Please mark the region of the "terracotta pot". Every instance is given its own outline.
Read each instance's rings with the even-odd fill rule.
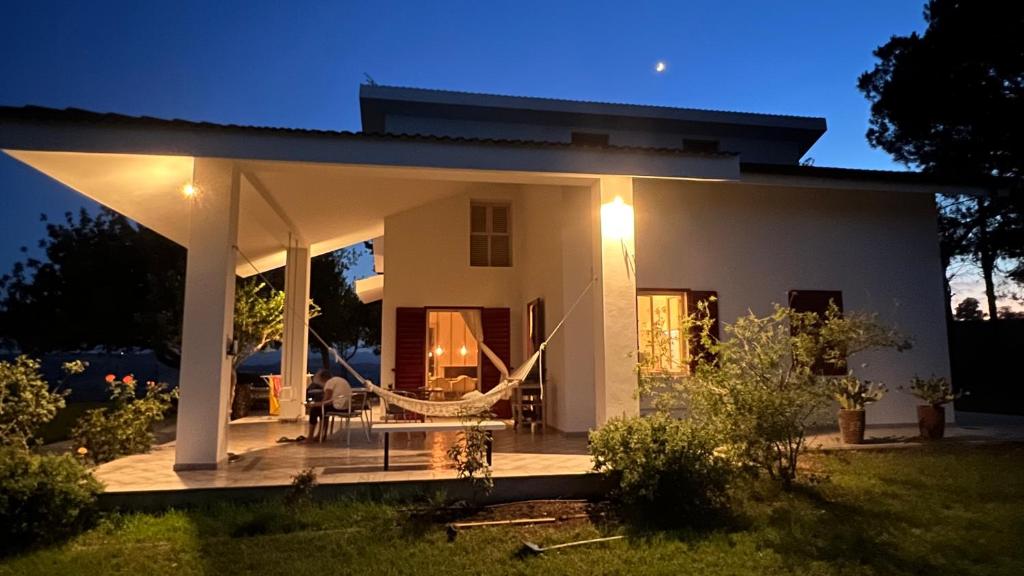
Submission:
[[[918,405],[917,410],[919,429],[921,438],[927,440],[937,440],[943,438],[945,425],[945,411],[944,406],[922,405]]]
[[[840,409],[838,414],[839,426],[841,434],[841,439],[844,444],[860,444],[864,442],[865,426],[865,411],[862,409]]]

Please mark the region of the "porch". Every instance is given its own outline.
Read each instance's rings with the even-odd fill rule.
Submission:
[[[124,457],[97,467],[94,475],[105,484],[107,493],[119,493],[286,486],[299,471],[312,467],[320,484],[374,484],[455,479],[457,475],[445,453],[457,439],[457,433],[392,433],[391,438],[390,471],[383,471],[383,434],[372,432],[368,441],[356,420],[353,424],[350,445],[346,445],[345,433],[337,431],[322,443],[277,442],[282,437],[293,438],[307,433],[305,421],[286,421],[259,416],[236,420],[228,426],[228,451],[238,457],[216,469],[174,471],[175,440],[159,445],[149,453]],[[494,433],[492,475],[496,477],[586,475],[592,467],[585,436],[548,431],[514,430],[510,428]]]

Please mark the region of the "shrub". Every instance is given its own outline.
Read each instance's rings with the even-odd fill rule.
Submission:
[[[644,417],[614,418],[590,435],[590,451],[596,471],[604,473],[618,484],[613,496],[628,508],[657,523],[692,523],[710,518],[707,514],[724,508],[731,469],[726,459],[715,453],[718,442],[707,429],[662,413]]]
[[[167,391],[166,385],[148,382],[144,397],[138,398],[135,391],[136,382],[130,374],[119,380],[113,375],[107,375],[107,381],[111,390],[111,406],[87,411],[79,420],[72,431],[72,436],[81,453],[88,459],[97,464],[109,461],[124,455],[148,452],[153,444],[152,426],[164,418],[165,413],[169,410],[176,393]]]
[[[39,361],[22,355],[11,361],[0,361],[0,446],[16,446],[26,449],[37,439],[39,429],[54,418],[58,410],[65,406],[65,393],[51,391],[49,385],[42,377]],[[85,363],[78,361],[63,364],[64,371],[67,375],[78,373],[85,369]]]
[[[90,526],[96,517],[96,497],[102,490],[102,486],[83,466],[68,455],[38,455],[16,447],[2,447],[0,451],[0,549],[7,551],[33,544],[52,542],[71,535]]]
[[[293,505],[306,504],[312,501],[313,492],[318,484],[317,475],[314,469],[310,467],[302,470],[293,477],[289,490],[285,498],[286,502]]]
[[[830,377],[822,374],[822,365],[843,365],[849,356],[867,350],[881,348],[905,349],[910,344],[895,331],[880,324],[874,315],[854,312],[844,316],[832,305],[824,318],[812,312],[802,313],[777,305],[770,315],[760,317],[750,313],[723,327],[725,338],[719,341],[711,336],[712,321],[705,303],[699,303],[697,313],[683,319],[683,331],[698,333],[700,348],[708,352],[698,357],[695,369],[669,379],[646,378],[641,365],[641,390],[654,396],[656,410],[666,413],[682,413],[714,431],[723,441],[722,449],[735,463],[764,472],[788,486],[796,477],[799,454],[804,450],[807,429],[832,419],[826,408],[836,389]]]
[[[486,458],[487,448],[489,440],[488,433],[479,427],[479,421],[474,422],[467,418],[464,422],[465,427],[458,435],[456,441],[448,448],[446,455],[457,471],[457,478],[469,480],[473,487],[486,494],[490,493],[494,485],[490,467]]]

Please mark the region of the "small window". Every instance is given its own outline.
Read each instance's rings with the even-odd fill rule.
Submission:
[[[699,331],[695,325],[687,326],[686,316],[700,314],[699,310],[705,310],[712,320],[711,336],[717,339],[717,294],[712,291],[679,290],[675,291],[639,291],[637,298],[638,340],[640,369],[646,373],[685,374],[692,371],[698,358],[707,356],[708,352],[699,340]],[[705,302],[707,306],[701,307],[700,302]]]
[[[843,310],[842,291],[812,290],[791,290],[788,295],[789,306],[793,311],[801,313],[814,312],[818,317],[818,325],[824,322],[830,304],[834,303],[841,314]],[[840,376],[846,374],[848,368],[845,360],[840,363],[827,363],[824,358],[817,358],[812,368],[815,373],[830,376]]]
[[[470,266],[510,267],[512,263],[511,222],[511,210],[509,204],[499,204],[479,203],[473,202],[471,206],[470,255]]]
[[[683,150],[688,152],[703,153],[717,153],[719,150],[719,141],[715,140],[684,138],[682,142]]]
[[[572,132],[571,137],[571,143],[575,145],[604,147],[609,145],[609,135],[601,133]]]

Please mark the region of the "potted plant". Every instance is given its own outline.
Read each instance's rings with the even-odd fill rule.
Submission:
[[[860,379],[851,374],[834,380],[833,393],[840,405],[838,419],[842,442],[846,444],[863,444],[865,431],[865,405],[879,401],[888,391],[883,383]]]
[[[944,405],[961,397],[963,393],[955,393],[947,379],[942,377],[919,378],[914,376],[908,391],[925,403],[917,406],[917,412],[920,435],[922,439],[931,440],[941,439],[944,435],[945,421],[945,409]]]

